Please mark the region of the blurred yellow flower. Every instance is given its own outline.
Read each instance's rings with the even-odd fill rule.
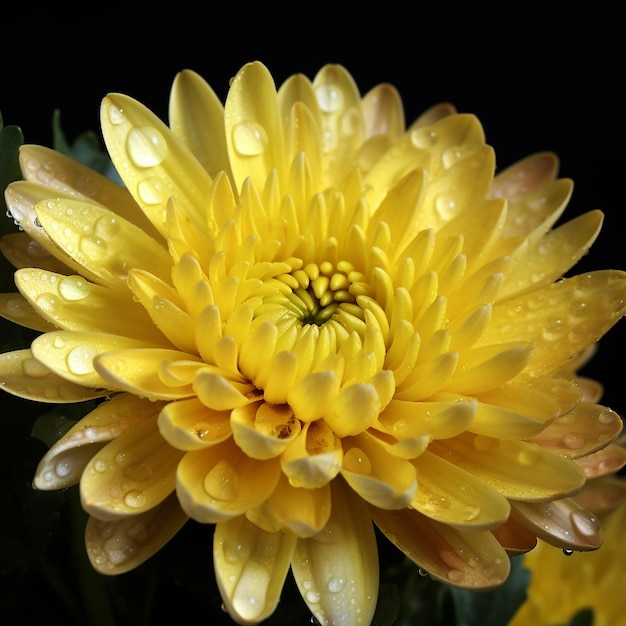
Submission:
[[[125,188],[48,148],[23,145],[20,158],[24,179],[6,189],[7,205],[23,232],[3,238],[2,251],[16,267],[17,293],[3,295],[0,310],[5,317],[42,332],[30,347],[0,357],[0,385],[10,393],[48,403],[103,400],[51,448],[36,471],[35,486],[57,490],[80,482],[82,505],[89,514],[85,543],[94,568],[109,575],[130,570],[158,551],[189,518],[214,526],[214,567],[225,608],[238,623],[257,623],[273,613],[290,569],[312,614],[323,624],[366,624],[372,621],[378,594],[378,559],[374,525],[435,579],[470,589],[490,589],[504,582],[509,572],[509,555],[531,550],[538,536],[563,549],[594,550],[603,542],[597,518],[569,497],[583,488],[588,465],[620,432],[623,422],[612,410],[586,399],[572,364],[626,312],[626,273],[609,270],[562,278],[598,237],[603,215],[596,210],[556,226],[572,192],[571,180],[557,178],[557,157],[548,153],[534,155],[495,175],[495,157],[478,120],[445,104],[433,107],[406,129],[400,95],[386,83],[361,96],[351,76],[339,65],[324,66],[312,81],[295,74],[277,89],[264,64],[245,64],[232,81],[224,106],[197,73],[183,70],[173,81],[168,126],[130,96],[113,93],[102,100],[101,121],[104,141]]]

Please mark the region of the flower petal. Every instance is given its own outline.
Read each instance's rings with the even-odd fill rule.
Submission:
[[[615,444],[610,444],[600,450],[586,456],[580,457],[575,459],[576,464],[580,466],[584,471],[588,479],[593,478],[593,479],[611,474],[615,474],[626,465],[626,449],[623,445]]]
[[[157,414],[162,405],[151,401],[127,394],[120,394],[100,404],[66,432],[49,450],[39,463],[34,479],[34,487],[44,490],[62,489],[78,483],[82,472],[91,458],[106,444],[121,434],[130,430]]]
[[[63,199],[50,199],[38,203],[35,208],[39,221],[55,244],[82,266],[98,278],[99,283],[125,289],[128,270],[134,267],[141,267],[168,281],[171,271],[171,259],[166,249],[138,227],[107,209],[83,201]]]
[[[558,455],[533,444],[511,440],[503,440],[467,433],[451,439],[433,441],[428,448],[436,454],[473,474],[496,489],[506,497],[518,500],[531,501],[547,500],[571,494],[579,490],[585,482],[584,473],[576,464]]]
[[[224,604],[224,608],[238,624],[255,624],[270,616],[277,606],[289,568],[297,537],[289,532],[267,532],[247,520],[244,515],[218,522],[214,532],[213,556],[216,579]]]
[[[313,615],[322,624],[369,624],[372,620],[378,597],[379,571],[376,539],[373,526],[365,504],[357,497],[339,479],[331,483],[332,495],[331,517],[322,531],[310,538],[298,540],[292,562],[292,570],[299,590]]]
[[[109,521],[103,521],[92,516],[88,519],[85,534],[87,552],[92,566],[101,574],[114,575],[124,573],[134,569],[161,549],[182,527],[188,519],[178,504],[175,494],[172,494],[153,508],[133,516]]]
[[[613,476],[607,476],[588,482],[583,490],[571,498],[586,510],[601,513],[612,509],[623,503],[626,499],[626,481],[619,477]]]
[[[578,458],[587,456],[600,450],[619,435],[623,427],[622,421],[616,413],[607,407],[582,401],[570,412],[554,420],[540,433],[527,440],[536,443],[545,449],[551,450],[569,458]]]
[[[416,471],[418,488],[409,505],[427,517],[460,529],[473,529],[484,530],[491,529],[505,522],[510,512],[510,507],[506,498],[488,484],[466,471],[427,450],[412,461]]]
[[[341,474],[350,487],[366,501],[378,507],[388,509],[404,508],[410,503],[415,494],[417,486],[415,469],[411,463],[391,453],[373,436],[366,432],[358,436],[342,440],[344,451]]]
[[[30,349],[25,349],[0,354],[0,388],[12,394],[23,398],[46,403],[58,403],[79,402],[102,397],[111,393],[105,388],[98,388],[94,389],[80,384],[71,382],[59,376],[38,360],[34,356]]]
[[[271,494],[276,486],[280,475],[280,465],[276,459],[261,461],[246,456],[230,439],[209,448],[185,453],[178,467],[176,480],[178,497],[182,507],[192,518],[203,523],[214,523],[241,515],[265,501]]]
[[[583,551],[597,549],[603,544],[603,538],[600,524],[596,516],[585,509],[570,498],[543,503],[535,502],[521,502],[511,501],[512,515],[518,522],[526,526],[540,538],[553,545],[566,549],[571,549]]]
[[[116,519],[123,516],[135,515],[152,508],[161,502],[176,488],[176,467],[183,453],[169,445],[160,435],[154,415],[114,439],[92,457],[81,476],[80,485],[82,507],[93,516],[103,520]]]
[[[230,411],[217,411],[207,408],[198,398],[190,398],[168,403],[161,411],[158,418],[158,424],[161,434],[170,444],[179,449],[187,451],[205,448],[224,441],[232,434],[230,422]]]
[[[4,293],[0,295],[0,316],[8,320],[24,327],[43,332],[51,331],[57,328],[57,327],[39,314],[21,293]]]
[[[495,588],[506,580],[510,570],[509,558],[500,544],[489,531],[463,531],[430,519],[411,509],[399,511],[387,511],[372,508],[372,514],[375,523],[391,542],[435,579],[448,584],[472,590],[487,590]]]

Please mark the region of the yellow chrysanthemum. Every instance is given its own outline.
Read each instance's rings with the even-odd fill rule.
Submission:
[[[490,589],[507,579],[510,555],[531,549],[539,536],[562,548],[593,550],[602,543],[597,519],[569,497],[584,486],[586,466],[621,432],[622,420],[609,409],[586,399],[572,364],[626,312],[626,273],[609,270],[562,278],[597,238],[603,216],[596,210],[556,227],[573,185],[557,177],[557,159],[551,154],[536,154],[494,176],[495,160],[477,119],[445,105],[432,108],[406,129],[400,96],[391,85],[379,85],[362,98],[350,75],[339,65],[325,66],[312,81],[295,74],[277,90],[268,70],[258,62],[243,66],[232,82],[224,106],[199,75],[185,70],[174,79],[169,127],[131,97],[112,93],[102,102],[101,123],[106,146],[125,188],[44,147],[23,146],[20,159],[24,178],[5,191],[9,210],[24,232],[4,238],[1,249],[16,266],[17,294],[5,294],[0,307],[9,318],[42,332],[29,348],[1,356],[0,384],[11,393],[47,403],[103,400],[52,447],[36,471],[35,486],[55,490],[80,482],[82,504],[90,516],[86,532],[87,551],[96,570],[112,574],[129,571],[160,549],[189,518],[214,525],[214,567],[225,607],[237,623],[257,623],[273,613],[290,568],[310,610],[322,624],[368,624],[379,594],[375,526],[434,578],[470,589]]]

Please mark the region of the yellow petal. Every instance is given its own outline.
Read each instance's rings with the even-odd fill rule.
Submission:
[[[177,474],[177,492],[181,505],[190,517],[202,523],[214,523],[241,515],[264,502],[272,494],[280,475],[280,465],[276,459],[261,461],[252,459],[246,455],[229,439],[212,447],[202,450],[187,452],[179,464]]]
[[[161,549],[182,527],[188,519],[178,504],[175,494],[172,494],[154,508],[130,517],[107,521],[100,520],[92,516],[88,520],[85,533],[86,548],[91,563],[95,570],[102,574],[113,575],[124,573],[134,569]]]
[[[525,526],[516,520],[514,516],[509,516],[505,523],[496,528],[491,531],[494,536],[506,551],[509,556],[513,556],[525,553],[533,549],[537,544],[537,538],[535,534]]]
[[[169,124],[172,131],[191,151],[210,176],[214,177],[221,171],[229,172],[230,167],[227,156],[224,126],[224,106],[208,83],[196,73],[190,70],[184,70],[176,75],[172,86],[169,105]]]
[[[138,227],[102,207],[77,200],[63,200],[50,199],[38,203],[35,208],[40,223],[57,246],[63,250],[77,262],[98,278],[98,282],[125,290],[128,271],[134,267],[141,267],[168,281],[171,271],[171,259],[166,249]]]
[[[80,330],[101,332],[132,337],[139,339],[167,344],[167,341],[153,325],[144,310],[135,303],[129,293],[95,284],[78,275],[65,276],[61,274],[30,268],[24,268],[15,273],[16,285],[23,295],[42,316],[56,327],[66,330]]]
[[[569,458],[579,458],[587,456],[601,449],[618,436],[622,430],[623,424],[617,413],[604,406],[586,402],[581,402],[570,412],[554,420],[543,431],[528,440],[550,450]]]
[[[407,461],[390,453],[374,436],[365,432],[358,436],[342,440],[344,452],[341,474],[352,489],[368,502],[378,507],[388,509],[395,509],[407,507],[415,495],[417,485],[414,467]]]
[[[287,528],[299,537],[310,537],[322,530],[329,518],[331,510],[331,494],[330,483],[315,489],[293,487],[283,473],[276,488],[270,497],[268,503],[274,518],[282,527]]]
[[[44,490],[62,489],[77,483],[87,463],[102,447],[115,438],[157,414],[162,405],[127,394],[118,394],[108,401],[101,403],[67,431],[48,451],[38,465],[34,479],[34,487]]]
[[[463,531],[427,518],[414,510],[388,511],[372,508],[372,513],[375,523],[391,542],[435,579],[448,584],[472,590],[490,590],[502,584],[506,579],[510,570],[509,558],[503,548],[489,531]]]
[[[281,468],[293,486],[313,489],[322,487],[334,478],[340,472],[343,454],[340,440],[324,421],[318,421],[304,424],[299,434],[292,443],[284,452],[281,458]]]
[[[39,241],[33,240],[30,236],[23,232],[5,234],[0,241],[0,250],[5,258],[16,268],[36,267],[50,271],[65,273],[71,273],[69,265],[60,260],[56,256],[68,261],[63,252],[56,248],[50,240],[48,244],[50,248],[55,250],[56,257],[50,254],[48,250],[40,245]],[[80,271],[80,264],[74,263],[75,267],[74,271]],[[43,232],[43,229],[38,229]]]
[[[192,364],[195,371],[201,367],[198,357],[173,350],[140,346],[136,348],[113,350],[97,356],[94,360],[94,366],[97,372],[113,387],[155,400],[175,400],[188,397],[193,395],[192,384],[174,379],[164,379],[166,373],[167,365],[181,361]]]
[[[292,533],[279,531],[272,533],[266,532],[250,522],[243,515],[216,524],[213,546],[213,559],[217,583],[223,600],[225,609],[237,624],[255,624],[270,616],[274,611],[279,601],[297,539]]]
[[[316,535],[307,539],[299,539],[293,556],[292,569],[298,588],[311,612],[321,624],[369,624],[372,620],[378,597],[379,569],[376,539],[372,522],[365,504],[339,479],[332,483],[332,506],[330,519],[324,528]]]
[[[429,447],[431,451],[466,470],[492,486],[507,498],[528,501],[542,501],[566,496],[579,490],[585,482],[584,473],[576,464],[554,453],[533,444],[511,440],[501,440],[467,433],[451,439],[433,441]]]
[[[405,127],[404,111],[400,94],[392,85],[384,83],[376,86],[366,93],[362,100],[362,104],[366,136],[386,135],[394,142],[404,133]]]
[[[3,318],[27,328],[43,332],[54,330],[56,326],[40,315],[22,294],[18,293],[4,293],[0,295],[0,314]]]
[[[285,173],[283,135],[282,124],[278,108],[276,90],[272,76],[264,65],[258,62],[245,64],[232,81],[225,104],[225,120],[226,142],[236,188],[240,189],[244,180],[249,177],[258,189],[262,189],[271,170],[275,168],[282,177]]]
[[[299,419],[305,422],[311,422],[323,417],[329,405],[339,392],[340,386],[340,380],[333,370],[325,370],[307,375],[296,382],[287,393],[287,400]]]
[[[479,402],[475,418],[468,427],[468,431],[481,435],[485,435],[503,439],[524,439],[540,433],[545,427],[544,422],[520,413],[500,407]]]
[[[411,507],[430,518],[460,529],[471,529],[486,530],[491,529],[505,522],[509,514],[510,508],[507,500],[487,483],[477,478],[470,473],[426,450],[412,462],[416,470],[418,488],[411,502]]]
[[[279,456],[291,443],[300,432],[301,428],[301,422],[295,418],[292,408],[288,405],[272,405],[265,402],[248,404],[234,409],[231,413],[231,424],[234,440],[241,449],[252,458],[261,459],[267,459]]]
[[[158,416],[154,415],[133,428],[121,434],[109,443],[92,457],[82,474],[80,482],[81,501],[84,509],[93,516],[105,520],[116,519],[123,516],[135,515],[152,508],[161,502],[176,488],[176,467],[183,453],[169,445],[160,435],[156,422]]]
[[[600,523],[596,516],[585,509],[570,498],[541,503],[536,503],[511,501],[512,515],[518,522],[526,526],[540,538],[553,545],[566,549],[571,549],[583,551],[597,549],[603,544],[603,538]]]
[[[383,405],[377,390],[374,385],[363,383],[355,383],[341,389],[324,416],[324,420],[340,438],[357,434],[364,431],[376,421]]]
[[[181,205],[186,207],[186,213],[196,230],[202,231],[206,223],[202,216],[202,212],[208,204],[208,200],[211,178],[189,150],[156,115],[132,98],[121,94],[110,94],[102,100],[100,117],[102,132],[109,155],[127,188],[155,227],[166,237],[166,205],[172,195]],[[144,264],[137,267],[151,269]]]
[[[230,411],[216,411],[208,408],[196,398],[190,398],[168,403],[159,414],[158,421],[159,430],[164,438],[173,446],[181,450],[187,451],[205,448],[221,442],[228,438],[232,433],[230,423]]]

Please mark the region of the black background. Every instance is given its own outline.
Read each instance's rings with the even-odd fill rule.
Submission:
[[[188,67],[203,75],[222,99],[226,95],[229,80],[245,62],[257,59],[266,64],[279,84],[296,71],[312,77],[326,63],[341,63],[351,72],[363,94],[379,82],[392,82],[402,94],[408,123],[432,103],[452,101],[459,111],[475,113],[483,124],[488,142],[495,147],[499,170],[536,151],[552,150],[560,156],[560,174],[576,182],[566,219],[595,208],[605,212],[605,226],[590,254],[581,261],[576,271],[609,268],[626,269],[626,248],[623,241],[624,119],[622,110],[624,74],[623,36],[617,11],[601,1],[575,7],[569,2],[487,4],[415,2],[347,3],[323,1],[319,3],[245,5],[237,2],[151,5],[113,3],[73,6],[71,11],[52,4],[47,12],[30,4],[4,8],[0,17],[2,32],[0,62],[0,111],[5,125],[20,125],[27,143],[52,144],[52,111],[60,109],[62,126],[70,141],[86,130],[98,131],[100,101],[107,92],[123,92],[140,100],[166,121],[169,91],[176,72]],[[586,374],[601,379],[606,390],[603,402],[626,417],[626,400],[623,390],[623,352],[626,345],[626,321],[620,322],[602,341],[596,358],[584,369]]]

